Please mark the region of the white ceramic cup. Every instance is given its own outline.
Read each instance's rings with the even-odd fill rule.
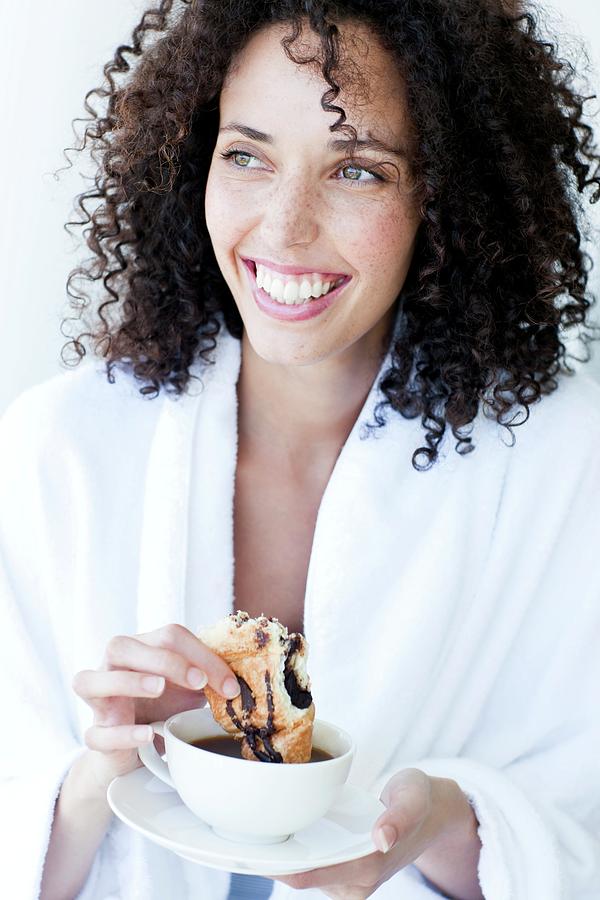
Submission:
[[[351,736],[336,726],[318,719],[314,722],[313,745],[331,754],[333,759],[301,764],[276,764],[232,758],[196,747],[188,742],[208,737],[224,736],[224,731],[214,720],[209,706],[175,714],[165,721],[152,723],[153,730],[165,739],[166,763],[159,754],[153,743],[140,746],[138,752],[141,761],[152,773],[175,789],[187,807],[210,826],[216,834],[230,840],[247,843],[268,844],[286,841],[293,833],[310,825],[326,814],[336,801],[349,774],[355,748]]]

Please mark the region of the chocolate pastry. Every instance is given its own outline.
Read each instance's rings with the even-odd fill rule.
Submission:
[[[301,763],[310,761],[312,748],[312,733],[315,710],[310,691],[310,682],[306,670],[307,643],[301,633],[291,633],[275,618],[260,617],[251,619],[247,612],[239,611],[226,617],[215,625],[198,633],[199,640],[224,659],[237,676],[241,692],[234,700],[227,700],[207,685],[204,690],[215,719],[227,732],[242,742],[241,752],[244,759],[257,761],[279,763]]]

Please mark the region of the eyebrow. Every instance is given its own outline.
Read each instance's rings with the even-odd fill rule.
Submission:
[[[239,133],[252,140],[263,143],[271,144],[275,143],[273,136],[238,122],[232,121],[223,126],[219,130],[219,134],[227,132],[234,132]],[[392,154],[402,158],[407,159],[408,155],[406,148],[402,146],[394,148],[375,138],[369,136],[368,138],[358,138],[356,145],[357,149],[368,149],[375,150]],[[332,139],[327,143],[327,148],[335,151],[339,151],[343,152],[351,143],[350,139]]]

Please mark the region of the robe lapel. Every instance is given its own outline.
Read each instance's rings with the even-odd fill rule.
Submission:
[[[217,345],[216,360],[213,366],[197,363],[192,371],[202,380],[191,382],[188,392],[174,399],[169,395],[164,396],[151,448],[146,478],[137,596],[137,626],[140,633],[174,622],[198,628],[200,609],[202,621],[221,611],[228,604],[232,567],[229,521],[232,492],[232,465],[235,472],[236,393],[235,388],[239,366],[239,343],[223,330]],[[193,553],[204,573],[201,596],[186,603],[189,555]],[[190,547],[190,517],[193,522],[194,543]]]
[[[198,402],[197,397],[185,394],[176,399],[164,395],[150,452],[146,477],[138,581],[137,610],[137,627],[139,633],[150,631],[172,622],[182,622],[184,617],[183,586],[187,553],[189,488],[192,439]]]
[[[233,543],[234,537],[234,495],[238,440],[237,429],[238,410],[237,389],[241,358],[240,342],[224,330],[219,337],[218,356],[210,387],[202,397],[197,418],[192,461],[190,522],[191,539],[188,548],[188,557],[186,609],[187,626],[194,632],[211,625],[233,611],[234,577]]]

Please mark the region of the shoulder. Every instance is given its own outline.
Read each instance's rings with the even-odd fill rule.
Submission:
[[[64,371],[22,392],[9,406],[0,420],[0,451],[11,447],[17,448],[25,444],[29,447],[59,440],[63,445],[71,437],[88,433],[102,434],[107,441],[118,431],[122,433],[152,415],[158,402],[146,399],[139,393],[140,385],[124,370],[115,371],[113,384],[108,378],[105,365],[97,360],[82,362],[76,369]]]
[[[123,457],[127,450],[143,452],[147,448],[164,402],[176,402],[181,398],[162,389],[158,395],[142,395],[143,383],[135,378],[128,366],[115,366],[109,381],[105,362],[93,357],[86,359],[75,368],[66,370],[51,378],[22,392],[9,406],[0,419],[0,459],[6,459],[6,455],[55,452],[85,454],[90,460],[99,461],[105,456]],[[229,384],[237,380],[240,361],[240,343],[223,328],[216,343],[212,366],[201,359],[196,360],[190,370],[191,378],[184,395],[194,399],[200,397],[211,382]]]

